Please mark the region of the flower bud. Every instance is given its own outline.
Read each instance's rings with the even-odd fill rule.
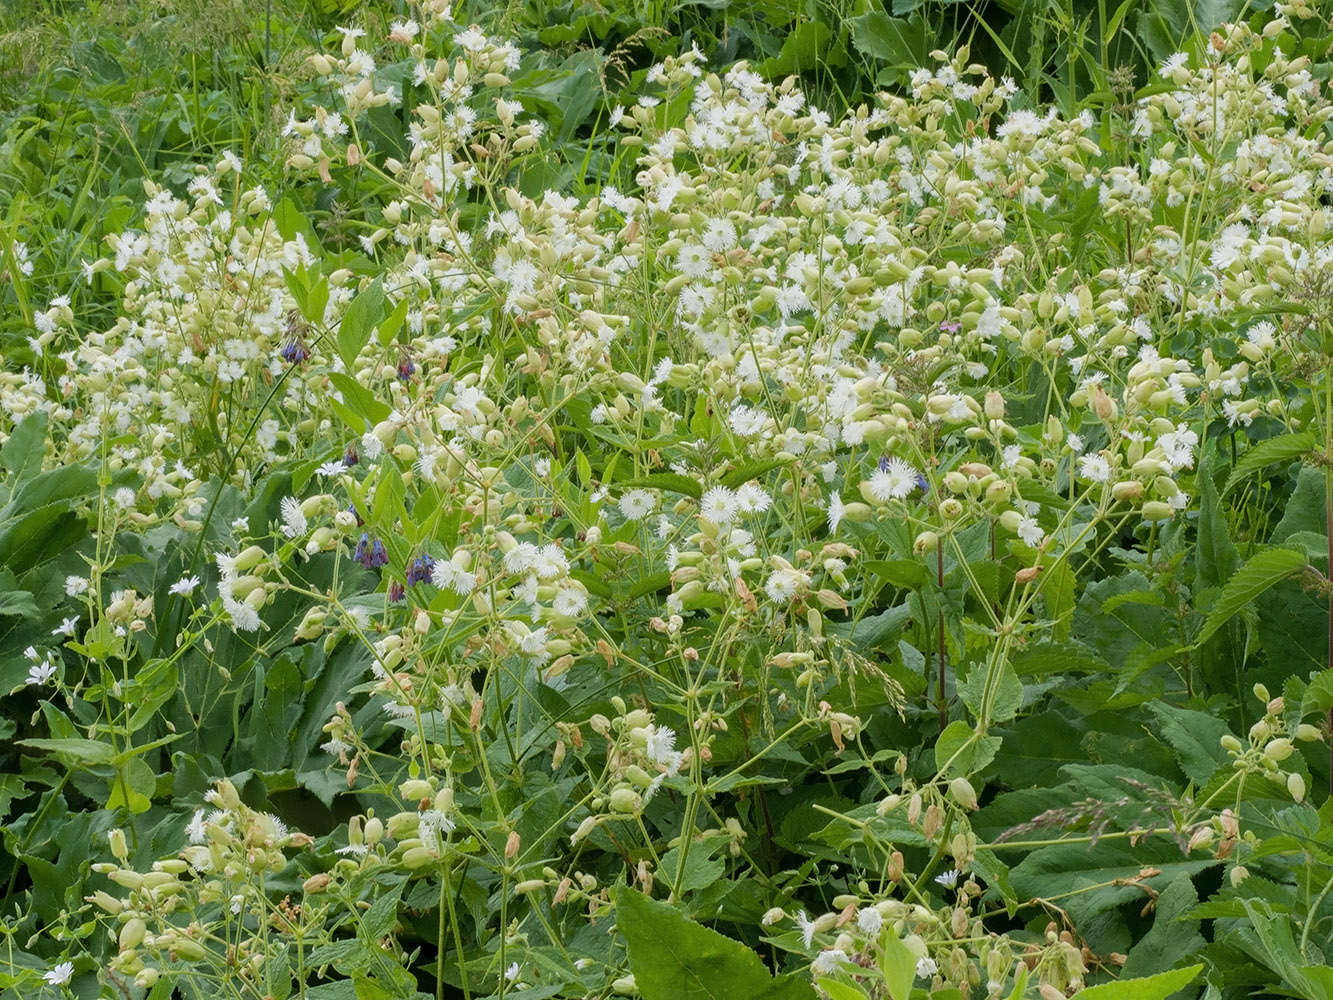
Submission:
[[[978,801],[977,794],[968,780],[960,776],[950,782],[949,791],[954,800],[965,809],[970,811],[978,808]]]
[[[1305,796],[1306,790],[1305,780],[1301,774],[1294,772],[1288,775],[1286,782],[1286,786],[1293,799],[1297,803],[1302,802]]]

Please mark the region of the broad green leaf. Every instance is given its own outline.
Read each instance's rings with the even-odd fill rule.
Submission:
[[[659,489],[685,495],[697,500],[703,496],[703,488],[698,481],[687,476],[674,473],[653,473],[648,475],[620,481],[615,484],[616,489],[636,488]]]
[[[887,582],[896,588],[904,590],[917,590],[929,583],[932,578],[932,573],[924,564],[915,560],[895,559],[893,560],[867,560],[862,563],[862,568]]]
[[[1078,995],[1083,1000],[1163,1000],[1193,982],[1204,967],[1201,963],[1189,967],[1170,971],[1147,977],[1097,985],[1080,991]]]
[[[390,412],[390,408],[348,375],[337,372],[329,372],[328,377],[331,384],[341,394],[346,405],[362,417],[368,424],[373,425],[387,418]],[[357,422],[352,422],[352,429],[357,430]]]
[[[1023,686],[1012,666],[1007,661],[1001,665],[992,698],[988,723],[1006,722],[1014,718],[1021,706],[1023,694]],[[974,716],[980,718],[988,673],[984,666],[979,665],[972,668],[965,679],[958,684],[958,693]]]
[[[58,738],[54,739],[31,739],[18,741],[19,745],[47,751],[54,754],[64,762],[71,762],[81,765],[103,765],[111,763],[115,755],[113,748],[108,744],[99,741],[79,738]]]
[[[38,411],[27,416],[16,426],[0,450],[0,466],[11,475],[8,492],[12,493],[17,486],[39,473],[45,453],[45,441],[47,425],[47,415],[45,411]]]
[[[624,887],[615,892],[617,927],[627,942],[631,969],[643,1000],[813,1000],[814,990],[808,979],[782,977],[775,980],[754,951],[737,941],[689,920],[677,908],[651,899],[636,890]]]
[[[1305,717],[1313,713],[1326,714],[1333,705],[1333,670],[1325,670],[1317,675],[1311,680],[1304,693],[1301,703],[1301,716]]]
[[[818,985],[832,1000],[869,1000],[869,996],[861,986],[855,985],[825,977],[820,979]]]
[[[693,844],[685,859],[685,866],[678,885],[673,885],[679,867],[680,855],[679,848],[673,848],[662,855],[657,869],[661,877],[672,883],[675,890],[681,893],[703,889],[717,881],[725,873],[725,861],[711,856],[723,846],[721,842],[713,844],[711,851],[706,844]]]
[[[727,473],[719,480],[720,484],[733,490],[760,477],[771,470],[785,466],[788,463],[778,460],[768,460],[739,467]]]
[[[1327,529],[1325,507],[1325,475],[1322,470],[1310,467],[1301,467],[1296,478],[1296,486],[1290,498],[1282,506],[1282,516],[1269,538],[1271,544],[1283,543],[1289,537],[1299,532],[1325,533]]]
[[[1196,641],[1196,645],[1201,645],[1243,608],[1261,594],[1307,565],[1305,554],[1281,547],[1265,549],[1255,554],[1227,583],[1210,612]]]
[[[106,804],[108,811],[125,807],[135,814],[147,812],[152,806],[151,800],[156,788],[156,777],[151,768],[141,758],[135,757],[126,762],[117,775],[111,782],[110,794]]]
[[[377,331],[378,342],[384,347],[388,347],[392,343],[402,327],[408,313],[409,299],[404,297],[384,320],[379,325]]]
[[[975,733],[972,727],[966,721],[954,720],[940,735],[935,746],[935,757],[937,769],[942,776],[947,774],[971,775],[981,770],[993,760],[1002,742],[1000,738],[992,735]]]
[[[1315,446],[1314,432],[1306,432],[1280,435],[1260,442],[1248,448],[1235,464],[1222,491],[1223,497],[1231,492],[1252,474],[1275,463],[1295,461],[1313,450]]]
[[[1226,722],[1211,714],[1175,707],[1159,701],[1150,703],[1148,707],[1157,720],[1158,729],[1163,739],[1177,751],[1180,767],[1191,781],[1200,786],[1205,785],[1219,767],[1229,763],[1230,758],[1220,744],[1221,737],[1231,732]]]
[[[374,327],[381,319],[383,314],[384,296],[381,282],[377,279],[359,293],[348,307],[339,324],[336,339],[337,349],[348,371],[353,370],[356,357],[369,340]]]
[[[886,987],[891,1000],[909,1000],[911,989],[916,973],[916,956],[908,947],[890,928],[881,935],[883,949],[882,970],[884,974]]]
[[[1201,950],[1207,944],[1199,930],[1199,920],[1186,917],[1198,905],[1198,895],[1190,878],[1183,874],[1176,878],[1158,898],[1152,928],[1130,951],[1122,971],[1124,978],[1151,974],[1156,970],[1167,969]]]

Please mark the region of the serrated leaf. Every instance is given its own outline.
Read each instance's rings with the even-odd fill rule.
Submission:
[[[1147,977],[1097,985],[1080,991],[1079,995],[1082,1000],[1163,1000],[1193,982],[1203,968],[1202,963]]]
[[[778,460],[769,460],[735,468],[720,478],[720,484],[731,489],[735,489],[758,478],[771,470],[784,466],[785,462]]]
[[[1131,949],[1122,971],[1124,976],[1131,977],[1170,967],[1201,950],[1207,944],[1200,932],[1198,918],[1191,919],[1189,915],[1198,903],[1198,896],[1190,878],[1182,873],[1158,897],[1152,929]]]
[[[1228,581],[1210,612],[1196,641],[1196,645],[1201,645],[1249,603],[1275,585],[1306,566],[1307,562],[1305,555],[1292,549],[1278,547],[1259,551]]]
[[[1253,473],[1278,462],[1297,460],[1315,448],[1315,437],[1313,431],[1275,436],[1249,447],[1236,463],[1222,491],[1223,496],[1228,494]]]
[[[1230,733],[1229,727],[1223,720],[1206,713],[1173,707],[1162,702],[1152,702],[1147,706],[1156,718],[1161,736],[1177,751],[1180,767],[1191,781],[1200,786],[1205,785],[1219,767],[1229,762],[1229,756],[1220,744],[1221,737]]]
[[[666,571],[660,571],[642,578],[630,588],[628,595],[631,600],[638,598],[669,586],[670,582],[670,573]]]
[[[697,500],[702,497],[703,491],[701,484],[690,477],[674,473],[653,473],[648,475],[620,481],[615,484],[616,488],[636,488],[659,489],[685,495]]]

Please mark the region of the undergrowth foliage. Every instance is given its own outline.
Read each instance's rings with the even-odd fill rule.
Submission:
[[[430,2],[376,40],[348,27],[306,69],[328,103],[291,108],[283,134],[290,190],[359,183],[368,196],[341,221],[352,247],[328,250],[295,196],[266,190],[234,153],[177,187],[149,185],[141,214],[84,273],[119,290],[120,316],[109,329],[81,329],[65,296],[33,309],[25,363],[0,374],[5,491],[0,520],[7,684],[28,707],[9,724],[26,763],[0,786],[6,799],[39,803],[4,836],[27,870],[34,912],[73,965],[9,958],[8,987],[122,996],[679,996],[681,977],[709,964],[711,996],[1060,997],[1103,982],[1101,997],[1233,996],[1255,987],[1328,998],[1333,916],[1327,771],[1329,494],[1333,492],[1333,267],[1327,30],[1305,12],[1224,26],[1164,63],[1155,82],[1105,116],[1028,107],[1015,86],[948,52],[911,75],[910,91],[834,116],[741,63],[715,73],[697,49],[663,61],[607,112],[616,176],[593,190],[541,188],[558,148],[511,84],[526,56]],[[11,241],[0,258],[6,280],[22,288],[28,247]],[[81,799],[82,859],[57,827]]]

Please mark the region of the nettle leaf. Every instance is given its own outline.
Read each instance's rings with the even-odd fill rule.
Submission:
[[[1161,737],[1178,752],[1181,769],[1198,786],[1206,784],[1218,768],[1230,764],[1230,758],[1220,744],[1220,739],[1231,731],[1223,720],[1207,713],[1179,708],[1160,702],[1153,702],[1147,706],[1156,718]]]
[[[739,942],[692,921],[670,905],[653,900],[634,889],[620,888],[614,894],[617,927],[627,942],[631,969],[643,1000],[814,1000],[814,990],[808,978],[796,976],[773,977],[755,952]]]
[[[1278,547],[1259,551],[1228,581],[1210,612],[1196,641],[1200,646],[1253,600],[1277,584],[1305,567],[1308,563],[1304,554],[1292,549]]]
[[[1150,973],[1156,969],[1167,968],[1200,951],[1207,944],[1199,930],[1199,919],[1189,916],[1198,905],[1198,895],[1190,878],[1182,874],[1175,879],[1159,897],[1156,906],[1153,927],[1130,951],[1122,971],[1122,976],[1131,977]]]
[[[1223,496],[1230,493],[1252,474],[1274,463],[1296,461],[1315,448],[1315,436],[1313,432],[1307,432],[1280,435],[1258,443],[1248,448],[1236,463],[1222,491]]]
[[[1079,996],[1085,1000],[1163,1000],[1192,983],[1203,969],[1202,963],[1188,967],[1142,978],[1098,985],[1080,991]]]

